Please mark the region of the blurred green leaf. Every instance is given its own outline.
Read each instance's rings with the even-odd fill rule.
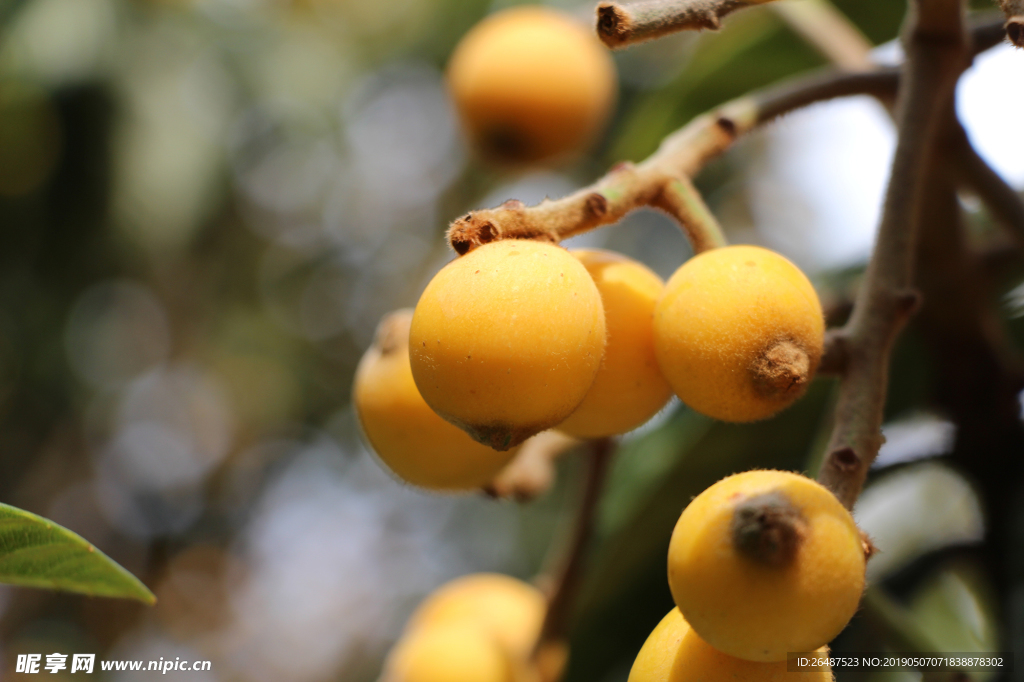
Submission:
[[[148,604],[154,604],[156,599],[152,592],[134,576],[78,535],[44,518],[9,505],[0,504],[0,582],[14,585],[70,591],[89,595],[135,599]]]
[[[987,582],[983,571],[975,564],[963,559],[944,567],[922,585],[912,598],[910,608],[920,627],[939,647],[939,651],[960,652],[990,652],[999,650],[996,610],[991,595],[991,587]]]

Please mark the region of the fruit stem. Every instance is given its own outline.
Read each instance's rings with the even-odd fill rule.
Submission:
[[[695,253],[700,253],[710,249],[725,246],[727,242],[719,223],[705,203],[701,195],[688,178],[679,177],[668,180],[654,205],[675,217],[684,230]]]
[[[535,656],[544,650],[547,645],[564,643],[568,638],[572,613],[583,577],[587,552],[596,522],[596,514],[616,442],[609,437],[590,441],[591,452],[587,458],[587,472],[573,530],[560,569],[555,577],[549,594],[547,611],[535,650]]]
[[[569,450],[581,444],[580,440],[552,429],[540,433],[526,440],[520,447],[515,457],[498,475],[494,480],[483,489],[484,493],[495,498],[512,499],[518,502],[525,502],[533,499],[547,491],[552,485],[555,475],[554,463],[557,458]]]

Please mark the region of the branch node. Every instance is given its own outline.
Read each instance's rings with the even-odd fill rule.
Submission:
[[[832,452],[829,459],[840,473],[849,474],[857,471],[860,465],[860,457],[852,447],[846,446]]]
[[[585,211],[588,218],[594,219],[598,219],[604,216],[608,210],[608,200],[601,194],[597,192],[592,192],[586,197],[585,204]]]
[[[731,139],[735,139],[738,134],[738,128],[735,122],[729,117],[721,114],[716,120],[716,125]]]
[[[806,531],[806,522],[785,495],[776,490],[744,500],[735,507],[732,523],[732,534],[734,546],[739,553],[751,560],[770,567],[781,568],[792,562]]]
[[[917,309],[921,302],[921,297],[919,291],[912,289],[905,289],[895,293],[894,301],[896,306],[897,313],[902,316],[907,317],[911,316]]]

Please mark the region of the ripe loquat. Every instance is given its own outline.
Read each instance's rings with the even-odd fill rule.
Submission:
[[[653,331],[653,309],[665,286],[659,277],[642,264],[617,253],[598,249],[583,249],[570,252],[585,266],[595,283],[603,301],[608,340],[601,367],[593,384],[580,406],[557,429],[579,438],[593,438],[625,433],[643,424],[661,409],[671,396],[672,390],[663,376],[655,358]]]
[[[604,311],[598,290],[584,266],[561,247],[532,240],[502,240],[481,246],[445,266],[427,286],[416,307],[410,334],[412,373],[423,398],[441,416],[460,427],[478,441],[501,451],[513,447],[532,435],[560,423],[576,409],[594,382],[603,356],[606,336]]]
[[[511,661],[499,643],[487,633],[470,624],[450,624],[408,632],[402,637],[388,656],[380,682],[517,682]]]
[[[851,515],[827,489],[807,477],[792,472],[759,470],[740,473],[720,480],[695,498],[684,510],[672,534],[668,559],[669,587],[683,616],[703,639],[722,652],[750,661],[782,661],[789,652],[811,652],[828,643],[844,628],[857,609],[864,588],[866,555],[862,537]]]
[[[542,6],[522,6],[501,11],[486,18],[465,35],[451,57],[447,72],[449,87],[465,128],[474,143],[485,156],[504,162],[534,162],[579,152],[595,138],[609,118],[615,100],[617,81],[613,62],[607,50],[588,27],[561,12]]]
[[[438,490],[466,490],[478,488],[490,482],[512,457],[514,452],[502,453],[474,441],[467,434],[438,416],[421,397],[413,379],[410,363],[408,342],[413,310],[405,309],[390,314],[381,321],[373,345],[366,351],[357,368],[354,385],[354,404],[366,437],[382,461],[400,478],[415,485]]]
[[[647,639],[634,662],[627,682],[773,682],[792,682],[794,675],[788,671],[788,661],[758,662],[739,659],[719,651],[708,644],[692,629],[676,607],[666,615]],[[831,670],[826,666],[794,678],[805,682],[832,682]],[[823,646],[816,652],[827,657],[829,647]]]
[[[438,588],[417,609],[406,626],[409,631],[439,627],[447,624],[468,623],[491,636],[510,652],[524,657],[531,652],[539,636],[546,609],[545,599],[537,588],[520,580],[501,574],[481,573],[460,577]]]
[[[655,309],[654,328],[656,354],[663,373],[680,399],[696,411],[724,421],[745,422],[768,418],[802,396],[820,361],[824,340],[824,319],[817,293],[802,272],[780,254],[755,246],[730,246],[703,252],[683,264],[670,279]]]

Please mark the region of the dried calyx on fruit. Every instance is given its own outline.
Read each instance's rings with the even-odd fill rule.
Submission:
[[[775,252],[755,246],[729,246],[706,251],[685,262],[670,279],[655,311],[654,325],[656,354],[663,372],[681,400],[696,411],[724,421],[747,422],[767,418],[791,404],[804,393],[820,361],[824,343],[824,320],[821,305],[812,285],[797,267]]]

